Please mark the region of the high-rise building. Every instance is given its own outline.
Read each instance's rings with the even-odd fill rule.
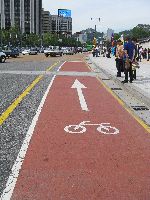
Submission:
[[[67,36],[65,37],[68,37],[72,35],[72,18],[70,17],[66,17],[55,15],[51,15],[52,21],[52,33],[63,34]]]
[[[108,27],[107,33],[107,37],[106,37],[108,41],[111,41],[111,38],[114,33],[114,30],[113,30],[109,28]]]
[[[51,25],[52,27],[51,20],[51,16],[49,11],[44,11],[44,8],[42,11],[42,33],[48,33],[49,32],[50,33],[52,28]]]
[[[41,22],[42,6],[42,0],[0,0],[0,24],[1,28],[9,29],[11,26],[15,26],[15,25],[19,27],[22,33],[33,33],[40,34],[41,32],[42,26]]]

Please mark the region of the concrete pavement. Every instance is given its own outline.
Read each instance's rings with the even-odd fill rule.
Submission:
[[[149,98],[150,100],[150,62],[143,60],[145,61],[140,62],[140,67],[141,68],[137,69],[137,79],[132,82],[134,83],[126,83],[127,87],[131,87],[138,91],[139,92],[147,98]],[[117,72],[115,64],[115,57],[111,56],[111,58],[101,57],[103,56],[97,57],[93,57],[91,53],[89,56],[91,61],[96,64],[96,66],[104,70],[108,73],[113,76],[120,81],[120,82],[124,80],[124,73],[122,73],[122,77],[116,77]]]

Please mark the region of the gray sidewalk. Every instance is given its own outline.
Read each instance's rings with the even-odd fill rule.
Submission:
[[[125,83],[126,87],[130,87],[137,91],[149,99],[150,99],[150,62],[149,62],[145,60],[141,62],[140,63],[140,67],[141,68],[137,69],[137,79],[132,82],[134,83]],[[122,73],[122,77],[116,77],[117,72],[115,60],[115,57],[111,56],[111,58],[101,57],[103,56],[97,57],[93,57],[92,54],[89,54],[90,59],[92,63],[93,63],[99,68],[106,71],[107,73],[120,81],[120,82],[124,80],[124,73]]]

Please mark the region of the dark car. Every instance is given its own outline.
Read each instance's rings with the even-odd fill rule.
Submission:
[[[11,54],[10,55],[11,57],[15,57],[15,59],[18,55],[19,57],[19,50],[17,49],[11,49]]]
[[[2,51],[5,53],[7,58],[9,58],[11,55],[11,50],[3,49]]]
[[[77,53],[82,53],[82,47],[78,47],[77,49]]]
[[[15,59],[18,55],[19,57],[19,50],[15,48],[13,49],[6,49],[2,51],[7,55],[5,56],[9,58],[10,57],[14,57]]]

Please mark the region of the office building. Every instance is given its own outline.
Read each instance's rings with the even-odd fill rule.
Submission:
[[[56,33],[60,35],[65,35],[66,37],[70,37],[72,34],[72,18],[70,17],[66,17],[55,15],[51,15],[52,25],[52,33]]]
[[[107,37],[106,37],[108,41],[111,41],[111,38],[114,33],[114,30],[113,30],[109,28],[108,27],[107,33]]]
[[[44,11],[44,9],[42,9],[42,33],[50,33],[52,29],[51,19],[52,19],[49,11]]]
[[[8,29],[12,26],[18,26],[20,29],[22,33],[33,33],[40,34],[41,32],[42,24],[41,24],[42,4],[42,0],[0,0],[0,18],[1,25],[0,23],[1,28]]]

